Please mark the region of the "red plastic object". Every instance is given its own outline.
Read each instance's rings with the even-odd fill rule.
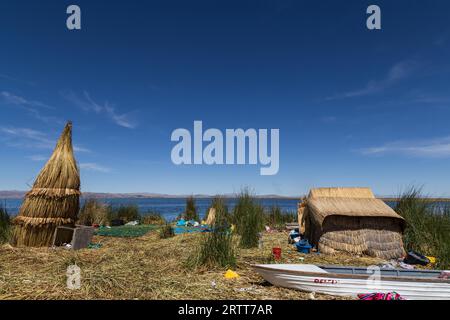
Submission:
[[[273,247],[275,248],[272,248],[272,252],[275,260],[280,260],[281,258],[281,250],[282,252],[281,248],[277,247]]]

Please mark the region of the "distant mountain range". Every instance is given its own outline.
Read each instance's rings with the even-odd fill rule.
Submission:
[[[105,193],[87,192],[83,192],[81,197],[88,198],[104,199],[107,198],[168,198],[186,198],[190,196],[194,196],[196,198],[211,198],[216,195],[196,194],[174,195],[167,194],[151,193]],[[0,199],[19,199],[24,197],[27,191],[10,190],[12,191],[0,191]],[[256,195],[255,197],[259,198],[274,199],[300,199],[300,196],[296,197],[292,196],[283,196],[272,194],[268,194],[266,195]],[[233,194],[224,194],[223,197],[228,198],[233,198],[236,196]]]
[[[195,194],[173,195],[169,194],[149,193],[105,193],[87,192],[83,192],[82,195],[83,198],[109,199],[114,198],[112,199],[135,198],[135,199],[142,198],[186,198],[190,196],[197,198],[211,198],[216,195],[199,194]],[[0,199],[20,199],[24,197],[27,191],[10,190],[12,191],[0,191]],[[262,195],[255,195],[256,198],[273,199],[300,199],[304,197],[302,195],[296,196],[284,196],[273,194],[266,194]],[[434,198],[430,197],[426,199],[434,202],[450,202],[450,198]],[[386,201],[395,201],[398,199],[396,197],[388,196],[376,196],[380,199]],[[227,198],[234,198],[237,196],[234,194],[223,194],[220,196]]]

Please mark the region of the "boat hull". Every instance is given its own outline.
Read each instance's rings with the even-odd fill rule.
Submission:
[[[254,268],[265,280],[276,286],[290,288],[308,292],[313,292],[331,295],[355,297],[359,294],[364,293],[380,292],[385,293],[392,292],[396,292],[404,298],[408,300],[450,300],[450,283],[447,281],[425,281],[422,279],[415,281],[412,279],[398,279],[390,278],[386,279],[383,277],[377,281],[371,278],[362,276],[358,277],[340,274],[325,273],[304,271],[289,270],[267,267],[268,265],[255,265]]]

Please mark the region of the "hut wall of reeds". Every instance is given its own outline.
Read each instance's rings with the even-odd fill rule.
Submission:
[[[74,226],[79,210],[80,182],[79,171],[73,154],[72,139],[72,125],[69,121],[64,129],[50,158],[36,179],[31,190],[26,195],[17,217],[13,220],[14,228],[12,240],[12,245],[37,247],[51,245],[54,233],[57,226]]]
[[[377,199],[369,188],[320,188],[311,190],[308,196],[299,207],[299,222],[310,242],[318,247],[319,251],[326,254],[331,254],[342,251],[354,254],[364,254],[385,259],[396,258],[404,255],[402,236],[405,224],[405,220],[381,200]]]

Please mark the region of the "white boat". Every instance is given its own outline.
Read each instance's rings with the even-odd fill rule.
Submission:
[[[450,279],[441,277],[445,272],[448,276],[448,271],[432,270],[381,269],[376,267],[368,267],[319,266],[308,264],[260,264],[252,266],[264,279],[274,285],[309,292],[321,293],[331,295],[356,297],[360,294],[379,292],[384,293],[395,292],[408,300],[450,300]]]

